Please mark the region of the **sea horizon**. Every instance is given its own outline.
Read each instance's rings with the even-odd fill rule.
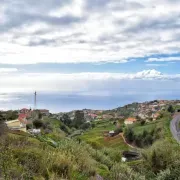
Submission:
[[[107,110],[112,109],[136,102],[140,103],[142,102],[156,100],[176,100],[180,97],[180,93],[174,94],[165,94],[149,96],[147,95],[146,97],[141,95],[136,94],[108,95],[95,95],[83,95],[71,94],[51,93],[46,93],[38,92],[37,95],[36,109],[48,109],[52,113],[67,112],[75,110],[89,109],[96,110]],[[13,94],[5,94],[5,93],[0,95],[0,110],[17,110],[23,108],[29,108],[34,109],[34,94],[32,93],[23,94],[19,93]]]

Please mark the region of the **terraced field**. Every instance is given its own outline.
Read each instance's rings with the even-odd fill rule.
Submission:
[[[121,136],[119,135],[118,135],[114,137],[104,137],[104,133],[111,130],[115,130],[116,128],[114,124],[110,121],[109,120],[105,120],[101,121],[98,121],[94,123],[96,127],[90,130],[85,132],[84,134],[80,136],[80,139],[85,141],[93,146],[95,146],[97,148],[104,148],[102,147],[115,148],[120,150],[127,150],[129,148],[124,142]]]

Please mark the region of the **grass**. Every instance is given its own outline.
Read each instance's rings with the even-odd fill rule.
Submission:
[[[43,122],[50,122],[54,129],[55,128],[59,128],[62,123],[60,123],[62,122],[56,119],[52,119],[48,117],[43,117]]]
[[[136,123],[133,125],[132,126],[133,129],[136,135],[142,134],[144,130],[145,132],[145,129],[148,133],[149,132],[156,128],[160,128],[163,127],[163,120],[161,119],[159,120],[158,120],[151,122],[147,122],[146,124],[142,125],[140,123]]]
[[[104,136],[104,132],[106,131],[115,130],[116,128],[111,121],[107,120],[102,120],[104,121],[99,121],[95,122],[95,128],[92,129],[86,132],[82,135],[80,136],[81,140],[83,140],[88,143],[92,145],[93,146],[98,146],[94,148],[101,148],[105,147],[112,148],[116,148],[120,150],[127,150],[129,148],[124,142],[121,136],[119,135],[115,136],[117,137],[105,138]]]
[[[66,138],[59,132],[51,132],[53,133],[43,135],[37,138],[31,137],[26,133],[8,133],[8,137],[4,141],[0,142],[0,163],[3,162],[1,158],[6,160],[7,170],[6,170],[11,179],[35,179],[70,179],[83,180],[94,179],[97,174],[102,176],[105,179],[113,180],[118,179],[142,179],[135,172],[144,174],[146,173],[142,171],[145,163],[147,171],[152,158],[146,163],[142,160],[134,161],[125,163],[121,163],[121,151],[129,149],[129,148],[124,142],[121,136],[119,136],[104,138],[104,131],[116,130],[116,128],[112,121],[108,120],[101,121],[93,122],[95,124],[95,128],[89,130],[78,137],[84,141],[76,141],[75,138]],[[166,150],[166,146],[173,149],[173,152],[167,150],[166,154],[159,154],[159,158],[163,161],[164,156],[168,161],[170,163],[167,152],[171,152],[170,156],[173,156],[177,146],[168,142],[173,140],[169,128],[171,118],[170,114],[165,114],[161,119],[141,125],[138,123],[132,125],[136,133],[140,133],[145,130],[150,131],[154,128],[158,127],[162,128],[164,139],[169,140],[161,142],[162,139],[158,140],[155,144],[159,141],[163,145],[162,148],[157,147],[157,152]],[[49,119],[50,123],[58,130],[61,123],[57,120]],[[53,138],[57,145],[52,147]],[[49,121],[46,118],[44,121]],[[168,143],[167,146],[164,142]]]
[[[96,174],[96,170],[101,170],[105,175],[106,167],[104,164],[100,165],[96,160],[92,158],[90,153],[86,150],[90,148],[88,146],[82,145],[73,140],[61,139],[58,143],[58,148],[53,148],[50,144],[46,142],[48,139],[41,141],[38,139],[31,137],[26,137],[19,134],[14,134],[8,133],[4,140],[2,138],[0,142],[1,147],[0,156],[0,166],[3,158],[7,165],[3,168],[7,168],[2,172],[7,174],[10,180],[11,179],[28,179],[75,179],[79,180],[88,179]],[[5,151],[9,155],[5,157]],[[2,175],[0,174],[0,180]],[[0,168],[1,171],[1,165]],[[16,171],[19,170],[19,172]]]
[[[160,128],[162,132],[162,136],[161,138],[168,140],[170,143],[177,144],[176,140],[172,137],[172,135],[170,131],[170,123],[172,119],[172,115],[170,113],[166,112],[162,112],[163,114],[163,116],[159,119],[155,121],[145,123],[144,125],[139,124],[141,123],[136,123],[132,125],[132,129],[134,130],[135,135],[138,135],[143,133],[143,131],[151,132],[154,129]]]

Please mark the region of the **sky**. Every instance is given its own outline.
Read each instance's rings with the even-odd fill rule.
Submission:
[[[179,99],[180,95],[180,14],[179,10],[180,4],[179,0],[107,0],[48,0],[44,1],[30,0],[0,0],[0,109],[19,109],[25,107],[33,107],[33,93],[37,90],[37,108],[47,108],[54,112],[67,111],[75,109],[91,108],[94,109],[109,109],[124,105],[135,101],[140,102],[157,99]]]

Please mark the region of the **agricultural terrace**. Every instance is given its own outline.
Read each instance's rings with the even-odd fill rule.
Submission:
[[[123,138],[119,135],[112,137],[105,137],[104,134],[112,130],[115,130],[116,128],[112,121],[108,120],[101,120],[103,121],[98,121],[94,122],[95,127],[94,128],[87,131],[82,135],[80,136],[81,140],[83,140],[90,144],[95,148],[101,148],[105,147],[118,149],[119,151],[123,150],[127,150],[129,148],[124,142]]]

